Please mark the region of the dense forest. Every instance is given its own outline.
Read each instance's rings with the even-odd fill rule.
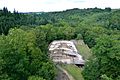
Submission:
[[[49,59],[48,50],[49,43],[54,40],[60,40],[83,39],[86,44],[91,48],[92,52],[92,56],[86,63],[84,69],[82,73],[83,75],[85,80],[120,80],[120,9],[112,9],[108,7],[109,8],[101,9],[96,7],[94,8],[80,9],[76,8],[64,11],[58,12],[40,12],[20,13],[15,10],[14,10],[12,14],[5,6],[0,12],[0,80],[54,80],[56,73],[56,68],[53,62]]]

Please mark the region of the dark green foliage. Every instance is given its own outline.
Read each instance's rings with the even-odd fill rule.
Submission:
[[[55,72],[54,67],[51,61],[47,58],[46,54],[41,52],[40,47],[39,49],[36,45],[36,37],[34,32],[32,31],[26,31],[26,32],[20,29],[13,29],[11,30],[10,30],[8,35],[6,36],[2,35],[1,37],[0,35],[0,79],[4,79],[17,80],[27,80],[29,76],[40,76],[47,80],[53,80],[55,75]]]
[[[89,61],[88,62],[85,67],[85,71],[84,69],[83,73],[85,80],[102,80],[101,76],[102,78],[104,74],[109,78],[112,78],[109,80],[113,79],[114,80],[119,80],[120,74],[120,69],[119,71],[120,63],[120,40],[117,39],[120,37],[120,36],[104,36],[100,37],[97,41],[97,43],[93,49],[94,57]]]
[[[120,10],[118,10],[116,11],[112,13],[111,13],[109,21],[109,26],[108,27],[113,29],[117,29],[120,30],[120,17],[119,19],[120,15]]]
[[[27,25],[28,26],[32,26],[30,27],[37,25],[43,25],[48,23],[48,22],[45,18],[44,20],[44,16],[43,18],[38,16],[39,15],[33,14],[29,14],[25,13],[27,14],[23,13],[18,13],[18,12],[14,10],[14,12],[13,13],[9,12],[7,8],[4,7],[3,10],[0,10],[0,34],[2,34],[2,33],[6,35],[7,35],[10,28],[13,28],[13,25],[15,27],[19,27],[23,25],[26,26]]]
[[[106,6],[105,11],[109,11],[108,12],[112,10],[110,7],[107,7]]]
[[[29,13],[20,13],[16,10],[12,13],[8,11],[8,9],[4,7],[3,10],[0,10],[0,35],[1,33],[0,40],[0,80],[45,80],[53,80],[55,75],[55,68],[53,64],[49,59],[47,52],[48,52],[48,44],[54,40],[64,40],[79,39],[83,39],[86,44],[91,48],[93,48],[93,57],[87,62],[84,70],[83,73],[85,80],[119,80],[120,78],[120,69],[119,71],[120,63],[120,45],[119,47],[120,41],[120,10],[118,9],[114,10],[110,8],[109,7],[104,9],[96,8],[79,9],[77,8],[69,10],[58,12],[49,12],[43,13],[45,12]],[[14,28],[15,27],[19,27],[22,29],[13,29],[9,31],[10,28]],[[4,34],[6,35],[1,35]]]
[[[65,22],[70,25],[71,27],[78,27],[79,24],[81,25],[81,23],[83,24],[83,23],[86,24],[87,26],[90,26],[90,25],[101,25],[105,27],[110,27],[111,26],[113,29],[114,27],[116,28],[117,27],[117,29],[119,29],[119,22],[116,22],[117,18],[119,18],[119,17],[116,17],[116,20],[113,19],[114,17],[113,18],[109,16],[114,16],[115,15],[115,16],[118,16],[119,15],[119,11],[113,12],[111,13],[112,10],[111,10],[111,8],[100,9],[100,8],[77,9],[75,8],[75,9],[67,10],[62,12],[49,12],[50,13],[38,12],[38,13],[19,13],[18,11],[14,10],[14,12],[12,13],[7,10],[7,8],[3,8],[3,10],[0,10],[0,19],[1,21],[0,21],[0,26],[1,28],[0,28],[0,35],[1,33],[7,34],[9,29],[12,28],[12,26],[17,27],[24,25],[24,26],[31,26],[31,27],[38,26],[38,25],[45,25],[49,23],[52,24],[56,26],[65,26],[60,24],[62,22],[62,23]],[[90,17],[90,21],[92,21],[92,24],[91,24],[91,22],[88,22]],[[111,20],[114,20],[114,22],[112,23]],[[95,22],[93,22],[93,20],[95,20]],[[86,23],[86,20],[88,23]],[[111,23],[109,24],[109,22]],[[90,25],[88,23],[90,23]],[[111,14],[109,15],[109,14]],[[94,19],[94,18],[96,18]],[[115,13],[115,14],[114,14]],[[88,20],[87,19],[88,19]],[[97,22],[97,23],[96,22]],[[115,23],[114,22],[115,22]],[[117,26],[116,26],[117,25]]]
[[[42,78],[37,76],[31,76],[27,79],[30,80],[46,80]]]

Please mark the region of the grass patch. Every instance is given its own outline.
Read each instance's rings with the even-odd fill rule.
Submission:
[[[85,60],[89,59],[89,58],[92,54],[89,48],[84,42],[83,40],[76,40],[76,44],[75,42],[76,46],[76,47],[79,52],[85,59]]]
[[[81,73],[82,71],[82,69],[74,65],[69,65],[65,64],[67,65],[62,65],[62,66],[66,71],[67,69],[67,72],[71,75],[72,75],[75,80],[84,80],[84,79]]]

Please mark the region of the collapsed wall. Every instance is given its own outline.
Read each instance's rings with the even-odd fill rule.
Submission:
[[[74,64],[79,64],[84,65],[85,61],[84,61],[82,56],[78,53],[78,51],[76,47],[72,41],[63,40],[60,40],[56,41],[51,42],[50,46],[49,44],[49,52],[50,58],[54,61],[52,62],[59,63]]]

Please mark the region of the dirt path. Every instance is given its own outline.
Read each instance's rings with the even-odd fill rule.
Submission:
[[[68,73],[65,69],[64,69],[58,65],[57,66],[57,67],[59,70],[58,74],[56,78],[56,80],[76,80],[69,74]]]

